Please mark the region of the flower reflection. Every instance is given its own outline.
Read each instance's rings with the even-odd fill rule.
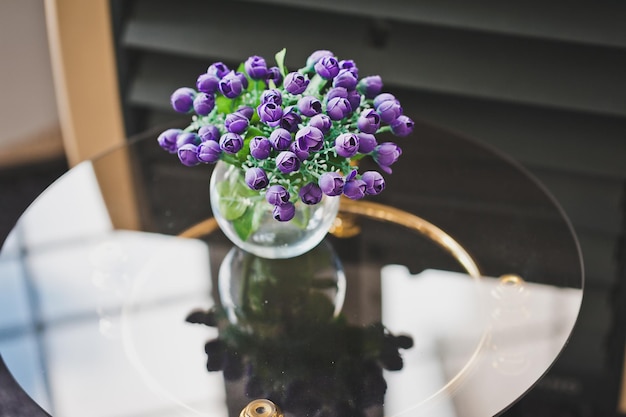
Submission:
[[[188,314],[187,321],[218,328],[220,336],[206,342],[207,371],[222,371],[226,381],[244,381],[246,395],[249,399],[266,398],[274,402],[284,411],[299,416],[361,416],[369,408],[383,405],[387,385],[383,376],[383,370],[396,371],[402,369],[403,362],[400,350],[411,348],[414,342],[410,336],[392,334],[380,321],[364,326],[351,324],[343,313],[335,314],[333,300],[319,292],[319,282],[329,283],[328,279],[311,279],[317,274],[315,266],[325,262],[306,262],[307,255],[320,261],[320,254],[305,255],[296,262],[301,267],[295,270],[285,260],[267,260],[244,253],[244,263],[250,267],[242,273],[245,283],[240,286],[247,293],[237,311],[237,320],[232,320],[224,309],[215,307],[207,311],[197,310]]]

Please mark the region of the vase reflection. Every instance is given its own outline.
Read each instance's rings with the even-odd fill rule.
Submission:
[[[362,416],[366,410],[383,405],[387,385],[383,376],[383,369],[393,371],[402,369],[403,362],[400,350],[413,347],[411,336],[393,334],[379,321],[365,326],[351,324],[341,312],[345,290],[345,277],[340,263],[330,245],[324,242],[313,250],[296,258],[286,259],[264,259],[234,248],[226,258],[220,270],[220,293],[223,307],[215,307],[208,311],[195,310],[188,315],[187,321],[219,328],[219,336],[206,342],[207,371],[222,371],[226,381],[240,381],[245,387],[244,392],[248,399],[266,398],[272,401],[287,414],[307,416]]]
[[[345,298],[346,286],[346,279],[341,261],[332,247],[326,240],[311,250],[297,257],[281,259],[269,259],[249,253],[236,246],[231,249],[222,262],[219,270],[218,285],[220,302],[231,322],[254,328],[289,325],[291,320],[306,315],[315,315],[311,319],[325,321],[341,312]]]

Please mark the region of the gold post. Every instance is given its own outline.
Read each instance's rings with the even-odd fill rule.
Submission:
[[[250,402],[240,413],[240,417],[282,417],[284,416],[282,412],[278,406],[272,402],[266,399],[258,399]]]

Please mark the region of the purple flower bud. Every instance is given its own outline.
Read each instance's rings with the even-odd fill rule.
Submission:
[[[323,148],[324,140],[324,135],[321,130],[313,126],[308,125],[304,127],[297,132],[295,136],[295,139],[300,149],[307,150],[319,151]]]
[[[310,205],[314,205],[319,203],[322,199],[323,195],[322,191],[318,184],[314,183],[309,183],[300,188],[299,195],[301,201],[305,204]]]
[[[376,195],[380,193],[384,190],[385,186],[385,181],[382,175],[376,171],[367,171],[363,173],[363,174],[361,179],[366,183],[365,193],[369,195]]]
[[[217,141],[209,140],[204,142],[203,142],[198,146],[197,153],[197,157],[200,162],[209,163],[216,163],[220,159],[222,152],[221,148]]]
[[[241,114],[249,120],[251,120],[252,117],[254,113],[254,109],[252,107],[248,106],[240,106],[236,111],[236,113],[240,113]]]
[[[261,121],[271,126],[277,126],[283,114],[283,110],[278,104],[271,102],[261,103],[257,108],[257,113]]]
[[[196,86],[198,91],[203,92],[209,94],[213,94],[217,92],[218,88],[219,80],[220,80],[217,76],[212,74],[205,73],[200,75],[197,79]]]
[[[284,222],[293,219],[295,215],[295,205],[289,201],[286,205],[278,206],[274,207],[273,214],[273,218],[278,221]]]
[[[342,119],[349,115],[352,111],[351,105],[347,99],[339,97],[335,97],[328,102],[326,112],[330,119],[337,121]]]
[[[374,98],[373,105],[374,103],[374,108],[378,108],[378,106],[382,103],[386,101],[397,101],[397,99],[392,94],[388,93],[383,93],[378,95]]]
[[[279,68],[275,66],[268,68],[268,71],[266,76],[266,80],[269,84],[269,81],[273,81],[273,82],[276,87],[280,86],[283,80],[283,78]]]
[[[251,189],[256,190],[262,190],[268,186],[269,182],[266,172],[261,168],[253,167],[246,170],[244,179],[246,183]]]
[[[310,155],[309,151],[305,148],[301,148],[299,142],[295,141],[290,144],[289,150],[295,154],[301,162],[307,159]]]
[[[339,65],[337,59],[333,56],[329,55],[325,55],[316,62],[314,66],[316,73],[326,80],[332,79],[338,75],[339,69]]]
[[[196,133],[190,132],[182,132],[177,136],[176,143],[176,148],[178,149],[184,145],[187,144],[192,144],[197,145],[201,142],[200,138]]]
[[[335,145],[334,147],[338,155],[347,158],[354,156],[358,152],[359,146],[359,139],[355,134],[351,133],[343,133],[338,136],[335,140]]]
[[[271,144],[269,140],[265,137],[261,136],[256,136],[251,139],[249,144],[250,154],[255,158],[261,160],[267,159],[270,155],[271,149]]]
[[[213,94],[208,94],[203,92],[199,92],[196,96],[193,102],[193,106],[194,110],[198,115],[205,116],[209,114],[213,110],[215,106],[215,98]]]
[[[233,113],[229,114],[225,117],[224,125],[227,131],[232,133],[241,134],[246,130],[249,124],[249,120],[243,114],[238,112]]]
[[[342,69],[346,69],[350,71],[357,79],[358,77],[358,69],[355,62],[352,60],[342,60],[340,61],[339,62],[339,68]]]
[[[348,92],[346,88],[342,87],[336,87],[329,90],[326,95],[325,98],[326,103],[331,102],[329,101],[336,97],[346,98],[348,98]]]
[[[366,188],[366,184],[363,180],[354,178],[345,183],[343,193],[345,196],[351,199],[360,199],[365,196]]]
[[[270,134],[269,141],[274,148],[275,149],[281,151],[288,149],[292,140],[291,133],[287,130],[283,128],[277,128]]]
[[[385,142],[385,143],[378,145],[374,151],[373,156],[374,159],[381,169],[390,175],[392,172],[390,166],[397,161],[402,152],[401,148],[398,147],[395,143],[389,142]]]
[[[187,166],[193,166],[198,165],[199,161],[197,157],[197,146],[190,143],[188,143],[183,145],[179,148],[177,152],[179,159],[181,163]]]
[[[288,203],[290,199],[290,195],[288,191],[281,185],[272,185],[267,189],[265,197],[267,202],[275,206],[282,206]]]
[[[397,136],[403,137],[409,135],[413,130],[414,124],[413,120],[408,117],[404,115],[400,115],[397,119],[392,122],[391,125],[392,133]]]
[[[295,153],[288,151],[281,151],[276,158],[276,166],[282,173],[286,174],[292,172],[298,171],[300,167],[300,161]]]
[[[348,96],[347,99],[349,102],[353,111],[355,111],[360,106],[361,102],[361,94],[356,90],[352,90],[348,92]]]
[[[332,126],[332,120],[325,114],[319,114],[312,117],[309,121],[309,126],[315,127],[324,133],[328,132]]]
[[[174,110],[181,113],[187,113],[191,111],[193,107],[193,102],[196,95],[196,91],[194,89],[186,87],[181,87],[174,91],[170,98],[171,105]]]
[[[332,83],[333,87],[341,87],[345,88],[350,91],[355,89],[358,81],[355,75],[348,69],[340,69],[338,73],[334,79]]]
[[[339,173],[333,172],[326,172],[320,176],[318,183],[323,193],[329,196],[337,196],[342,194],[344,185],[344,179]]]
[[[212,125],[206,125],[201,127],[198,131],[198,134],[202,142],[209,140],[215,141],[219,141],[221,134],[216,126]]]
[[[381,91],[383,86],[382,79],[379,75],[374,75],[363,78],[359,81],[357,85],[357,90],[363,94],[367,99],[371,99],[377,96]]]
[[[243,83],[240,77],[235,71],[231,71],[223,76],[220,81],[218,85],[219,90],[225,97],[230,98],[235,98],[242,94],[245,88]]]
[[[244,66],[246,72],[251,78],[255,80],[259,80],[264,79],[267,75],[268,71],[266,62],[264,58],[255,55],[250,57],[245,61]]]
[[[223,77],[230,72],[229,68],[223,63],[221,62],[217,62],[210,65],[207,70],[207,74],[214,75],[221,79]]]
[[[322,112],[322,104],[319,99],[313,96],[305,96],[300,98],[297,105],[299,110],[304,116],[311,117]]]
[[[378,106],[376,110],[380,116],[382,122],[386,123],[390,123],[399,117],[402,113],[402,108],[397,100],[388,100],[383,102]]]
[[[284,86],[285,90],[292,94],[296,95],[303,93],[306,89],[309,83],[309,79],[304,75],[298,72],[291,72],[286,75],[284,81]]]
[[[302,118],[295,110],[294,106],[288,106],[284,111],[280,121],[279,125],[290,132],[294,132],[298,129],[298,125],[302,122]]]
[[[357,126],[360,131],[364,133],[373,134],[377,131],[380,126],[381,119],[377,112],[373,109],[369,108],[364,110],[361,112],[357,121]]]
[[[358,152],[364,154],[368,154],[374,150],[378,144],[375,136],[371,134],[361,133],[357,134],[357,136],[359,139],[359,148]]]
[[[158,136],[157,141],[160,146],[169,153],[173,154],[177,152],[177,145],[176,147],[177,139],[179,134],[183,133],[183,130],[177,129],[171,128],[173,129],[168,129],[163,132]]]
[[[306,63],[306,67],[312,69],[317,62],[322,58],[326,56],[334,56],[334,55],[331,51],[327,50],[318,50],[316,51],[315,51],[307,58]]]
[[[243,140],[240,135],[235,133],[227,132],[226,134],[222,135],[219,141],[219,145],[222,150],[228,153],[233,154],[237,153],[238,151],[242,149],[243,145]]]
[[[282,93],[277,89],[267,89],[269,90],[264,90],[262,94],[260,99],[260,103],[270,103],[268,102],[274,103],[279,106],[282,105]]]
[[[244,91],[248,86],[248,79],[244,73],[240,72],[235,72],[235,74],[240,80],[242,84]]]

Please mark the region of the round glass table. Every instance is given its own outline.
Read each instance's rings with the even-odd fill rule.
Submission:
[[[382,194],[360,201],[343,200],[337,221],[322,244],[324,251],[285,261],[286,280],[268,286],[245,284],[247,299],[234,301],[243,290],[225,285],[225,276],[250,265],[272,271],[272,262],[238,253],[215,225],[208,200],[208,183],[212,166],[185,167],[158,147],[154,131],[75,167],[50,186],[21,217],[1,249],[0,262],[4,270],[0,282],[0,355],[19,384],[35,402],[55,417],[92,416],[237,416],[251,401],[268,397],[288,415],[344,415],[485,417],[502,413],[542,378],[567,343],[576,321],[583,296],[582,260],[576,237],[565,215],[547,191],[516,163],[479,144],[446,131],[418,123]],[[298,288],[299,277],[316,277],[320,268],[331,277],[333,307],[330,317],[308,299],[329,279]],[[228,312],[247,310],[247,320]]]

